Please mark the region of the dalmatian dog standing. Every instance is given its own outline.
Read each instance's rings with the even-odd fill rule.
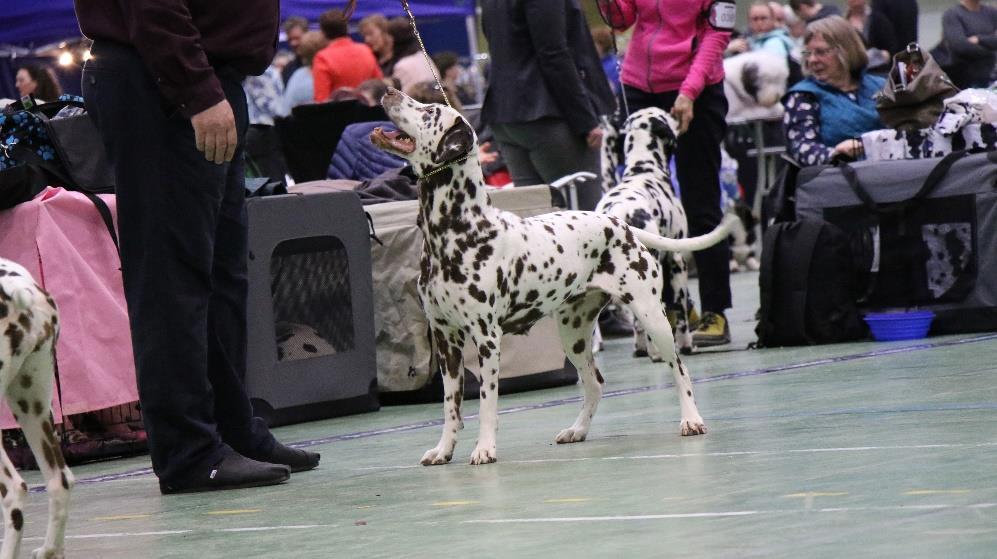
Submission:
[[[675,353],[672,333],[660,304],[663,272],[645,245],[662,251],[693,250],[708,246],[727,234],[726,223],[701,238],[670,240],[629,226],[615,217],[589,212],[561,212],[524,219],[491,206],[485,190],[473,129],[455,109],[436,104],[420,104],[390,87],[381,102],[397,130],[374,129],[370,140],[379,148],[407,159],[420,177],[419,225],[424,236],[419,289],[439,360],[444,370],[444,425],[440,442],[422,457],[423,466],[450,462],[460,427],[464,380],[462,352],[468,342],[478,350],[481,379],[479,437],[470,459],[471,465],[495,462],[500,339],[504,333],[522,333],[544,315],[554,314],[564,350],[579,372],[584,391],[583,408],[573,424],[556,435],[558,444],[584,441],[603,389],[603,377],[596,368],[591,349],[593,327],[600,311],[614,296],[627,305],[643,323],[651,340],[665,357],[679,392],[682,436],[703,434],[707,430],[696,406],[688,370]]]
[[[621,181],[603,196],[594,211],[615,217],[634,228],[670,238],[681,239],[688,235],[687,219],[680,201],[673,193],[668,165],[669,158],[675,147],[677,134],[677,122],[665,111],[655,106],[634,112],[625,122],[623,128],[625,165]],[[692,336],[688,319],[690,308],[688,289],[688,272],[683,254],[679,252],[661,252],[652,250],[670,286],[667,305],[677,344],[681,352],[688,353],[693,349]],[[638,319],[634,322],[635,338],[635,356],[649,355],[655,362],[665,359],[652,344],[647,344],[647,334]]]
[[[602,143],[600,145],[600,156],[602,187],[604,192],[608,192],[613,187],[619,183],[619,179],[618,169],[620,165],[620,158],[621,148],[620,144],[622,140],[619,130],[614,125],[606,115],[600,118],[600,127],[603,131]]]
[[[0,259],[0,329],[3,333],[0,343],[0,378],[8,404],[17,420],[46,480],[46,488],[49,498],[49,518],[44,544],[32,553],[33,559],[61,559],[64,555],[64,537],[70,489],[74,482],[73,474],[66,465],[56,433],[50,405],[54,375],[54,349],[58,334],[58,316],[54,300],[38,286],[24,268],[10,261]],[[4,528],[3,543],[0,549],[0,559],[14,559],[18,555],[24,523],[23,512],[28,488],[1,447],[0,460],[2,467],[0,482]]]

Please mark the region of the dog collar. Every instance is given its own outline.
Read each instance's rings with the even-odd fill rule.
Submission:
[[[436,167],[418,177],[418,179],[425,179],[441,172],[445,169],[455,165],[464,163],[470,156],[472,152],[470,152]]]

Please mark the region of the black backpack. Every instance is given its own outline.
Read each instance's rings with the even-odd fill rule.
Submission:
[[[854,259],[849,236],[836,226],[820,220],[799,220],[773,224],[765,232],[763,239],[763,259],[759,278],[761,304],[759,322],[756,329],[758,347],[771,347],[835,343],[866,338],[867,328],[858,311],[856,302],[861,294],[859,271]]]

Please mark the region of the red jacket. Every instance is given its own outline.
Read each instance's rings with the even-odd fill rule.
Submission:
[[[315,56],[312,67],[314,86],[314,101],[319,102],[327,101],[331,94],[341,87],[356,87],[361,83],[369,79],[382,78],[383,74],[375,56],[367,45],[355,42],[349,37],[339,37],[331,42]]]

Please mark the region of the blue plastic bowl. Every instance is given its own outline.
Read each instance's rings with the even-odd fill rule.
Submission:
[[[930,311],[912,311],[910,312],[871,313],[863,317],[870,328],[873,338],[877,341],[889,341],[919,339],[926,337],[935,314]]]

